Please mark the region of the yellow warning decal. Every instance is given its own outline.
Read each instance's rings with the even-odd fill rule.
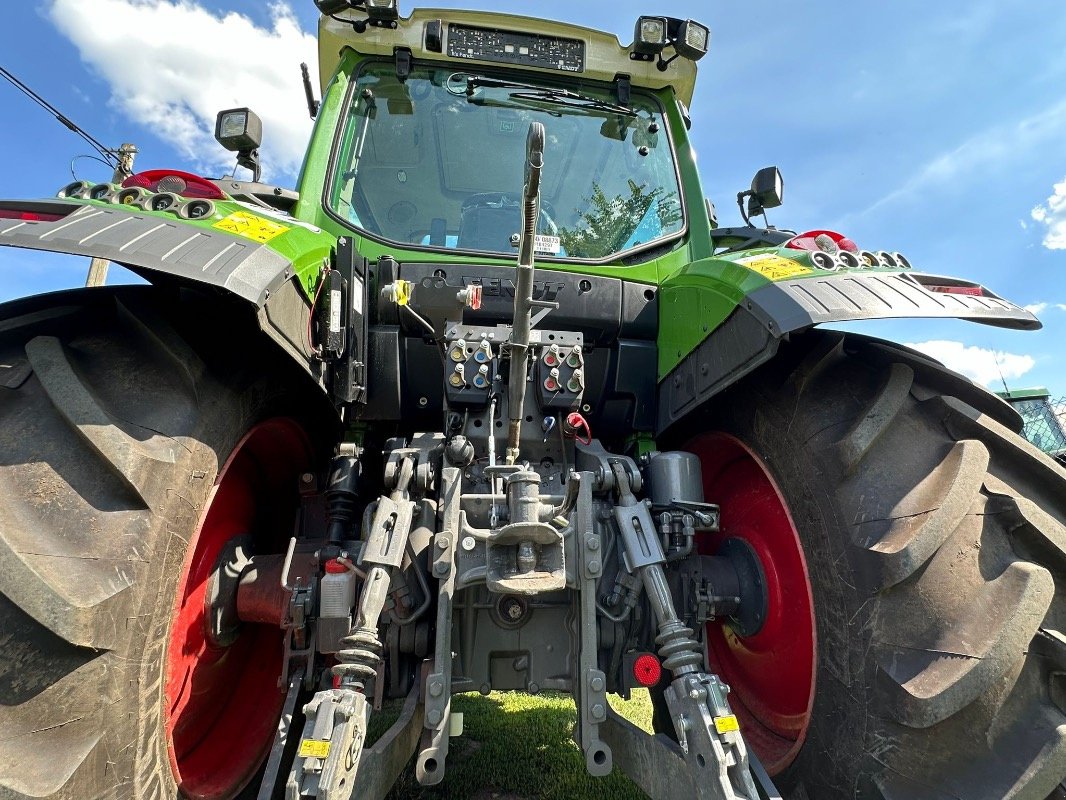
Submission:
[[[736,715],[728,715],[714,718],[715,728],[719,734],[724,734],[730,732],[734,732],[739,730],[739,724]]]
[[[740,259],[736,262],[747,268],[757,272],[772,281],[776,281],[810,273],[814,270],[791,259],[777,255],[769,254],[763,254]]]
[[[297,755],[302,758],[316,758],[323,759],[328,757],[330,749],[330,741],[308,739],[302,739]]]
[[[251,213],[240,211],[236,211],[214,224],[215,228],[263,243],[267,242],[277,236],[289,230],[289,226],[268,220]]]

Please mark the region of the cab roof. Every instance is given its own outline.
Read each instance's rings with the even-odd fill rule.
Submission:
[[[356,32],[351,23],[342,20],[362,21],[366,16],[360,11],[345,11],[333,17],[322,15],[319,24],[319,60],[320,78],[323,90],[335,72],[347,48],[365,55],[393,56],[396,47],[407,47],[416,59],[450,61],[448,41],[452,26],[466,26],[500,32],[575,40],[585,43],[583,62],[580,71],[554,69],[527,64],[502,64],[497,60],[465,56],[464,62],[550,74],[559,77],[570,75],[587,80],[611,82],[619,75],[628,75],[633,86],[656,90],[671,86],[679,99],[688,106],[691,102],[696,78],[696,63],[683,57],[675,59],[661,72],[654,61],[631,59],[632,48],[623,46],[616,35],[580,26],[525,16],[479,11],[459,11],[448,9],[416,9],[407,17],[398,19],[395,28],[367,26],[363,33]],[[427,48],[427,32],[439,28],[443,44],[441,53]]]

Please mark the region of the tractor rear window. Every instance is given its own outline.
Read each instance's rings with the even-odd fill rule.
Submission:
[[[417,248],[513,254],[512,235],[518,234],[526,136],[531,121],[543,122],[547,133],[537,253],[540,257],[604,261],[633,249],[680,235],[685,223],[674,159],[661,111],[655,99],[635,93],[627,109],[618,106],[608,92],[513,83],[507,78],[440,68],[416,68],[403,84],[396,77],[392,63],[369,65],[358,77],[346,116],[328,201],[336,215],[374,238]]]

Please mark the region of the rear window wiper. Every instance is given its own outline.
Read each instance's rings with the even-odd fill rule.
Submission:
[[[521,90],[510,93],[510,98],[605,112],[634,117],[638,116],[637,112],[628,107],[578,93],[565,89],[548,89],[535,85],[477,75],[467,75],[465,91],[468,98],[473,100],[474,90],[479,87],[513,89]]]

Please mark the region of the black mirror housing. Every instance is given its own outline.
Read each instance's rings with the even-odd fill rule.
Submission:
[[[759,170],[753,178],[751,185],[752,200],[756,200],[762,209],[776,208],[783,203],[783,179],[779,170],[776,166],[769,166]]]

